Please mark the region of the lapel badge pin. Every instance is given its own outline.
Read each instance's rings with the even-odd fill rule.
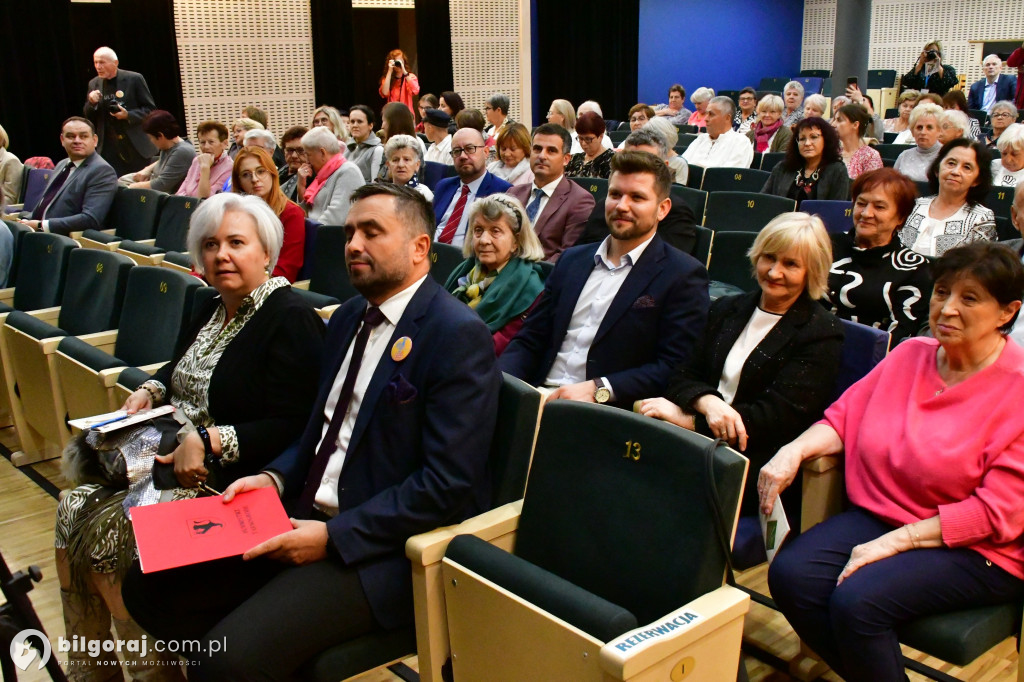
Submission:
[[[411,338],[407,336],[404,336],[396,340],[391,349],[391,357],[394,362],[401,362],[410,354],[412,347],[412,342]]]

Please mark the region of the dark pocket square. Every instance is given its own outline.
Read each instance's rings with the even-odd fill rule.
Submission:
[[[651,295],[645,295],[638,298],[632,303],[631,308],[636,309],[652,308],[657,306],[655,300]]]
[[[399,404],[406,404],[415,400],[418,395],[416,387],[409,382],[403,375],[399,374],[391,378],[385,389],[385,395],[389,401]]]

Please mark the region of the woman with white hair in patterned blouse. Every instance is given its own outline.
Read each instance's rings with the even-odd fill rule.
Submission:
[[[196,269],[219,293],[201,309],[174,358],[130,395],[122,408],[131,413],[157,405],[172,404],[179,421],[155,421],[124,429],[119,441],[96,443],[94,432],[85,432],[80,450],[106,448],[119,450],[130,473],[126,487],[95,482],[82,484],[67,493],[58,505],[55,547],[67,635],[109,640],[112,616],[120,639],[139,639],[142,631],[129,615],[121,598],[120,584],[137,551],[128,515],[132,506],[188,498],[222,489],[237,478],[258,472],[302,433],[316,396],[325,327],[315,312],[293,291],[284,277],[270,277],[281,248],[283,229],[274,211],[260,197],[221,193],[202,203],[191,218],[187,243]],[[168,665],[157,652],[127,652],[130,674],[137,679],[182,679],[178,666]],[[97,658],[70,652],[72,671],[89,679],[103,679],[118,662],[114,653]],[[133,475],[132,462],[140,464],[140,476]]]

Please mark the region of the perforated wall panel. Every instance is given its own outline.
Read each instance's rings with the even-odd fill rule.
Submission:
[[[228,125],[239,116],[243,107],[251,103],[267,111],[271,130],[278,138],[288,127],[308,124],[315,105],[312,57],[312,41],[308,0],[174,0],[174,13],[187,129],[190,138],[194,138],[196,126],[204,120],[214,119]]]
[[[478,0],[472,3],[450,0],[450,13],[454,86],[468,108],[482,109],[488,96],[497,91],[510,96],[510,117],[530,127],[532,123],[530,32],[530,11],[529,0]]]
[[[871,39],[868,69],[895,69],[902,74],[912,67],[926,42],[938,39],[943,45],[943,61],[953,66],[959,74],[964,75],[968,84],[982,77],[981,61],[984,57],[979,41],[1020,40],[1024,34],[1024,2],[1016,0],[874,0],[872,7]],[[805,6],[802,54],[802,68],[831,68],[835,21],[836,0],[805,0]]]
[[[397,9],[415,9],[415,0],[352,0],[352,7],[356,9],[374,9],[378,8]]]

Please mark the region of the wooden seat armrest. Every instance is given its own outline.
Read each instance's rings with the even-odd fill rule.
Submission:
[[[117,335],[117,330],[110,330],[77,336],[77,338],[95,347],[106,346],[111,346],[116,343]]]
[[[7,305],[12,306],[15,290],[13,286],[8,288],[0,289],[0,303],[3,303]]]
[[[340,307],[340,304],[336,304],[332,305],[326,306],[325,307],[316,309],[317,314],[325,321],[329,321],[334,312]]]
[[[303,280],[292,283],[292,287],[309,291],[310,280]]]
[[[440,528],[433,531],[410,537],[406,544],[406,555],[414,565],[426,566],[440,562],[451,539],[460,534],[472,534],[488,542],[504,537],[516,531],[522,507],[522,499],[499,507],[457,524]]]
[[[83,237],[76,241],[78,241],[82,248],[86,248],[110,251],[117,251],[120,245],[120,241],[111,242],[107,243],[95,241]]]
[[[605,679],[627,680],[639,677],[642,672],[658,666],[660,675],[643,676],[642,679],[669,679],[669,669],[673,669],[672,679],[683,679],[675,675],[693,669],[683,663],[683,670],[676,671],[673,667],[681,663],[676,658],[683,655],[692,660],[691,666],[703,668],[703,679],[733,679],[738,666],[743,619],[749,609],[750,597],[734,587],[723,586],[690,602],[682,607],[649,624],[626,633],[604,645],[600,652],[600,666],[610,677]],[[713,674],[708,669],[720,666],[720,674]]]
[[[801,465],[801,469],[806,472],[815,473],[819,474],[824,473],[841,465],[842,461],[838,455],[827,455],[804,461]]]
[[[61,309],[60,305],[55,307],[45,308],[34,310],[26,313],[41,321],[55,326],[60,314]]]
[[[141,370],[148,374],[152,375],[158,370],[166,364],[166,362],[159,362],[157,363],[151,363],[153,364],[137,367]]]
[[[128,366],[122,366],[101,370],[98,374],[102,386],[106,388],[112,388],[115,386],[120,375]]]

